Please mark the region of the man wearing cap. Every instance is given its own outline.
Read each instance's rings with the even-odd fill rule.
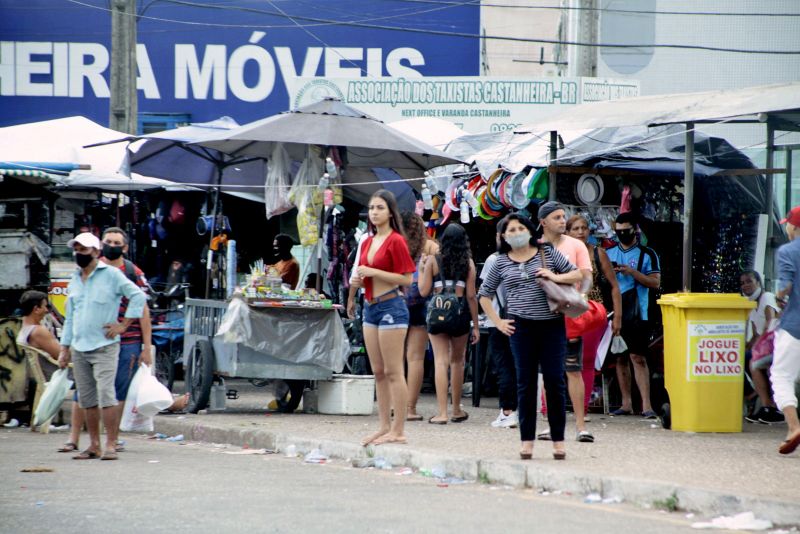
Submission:
[[[118,362],[120,334],[124,332],[134,318],[141,318],[146,301],[144,293],[119,270],[99,261],[101,246],[99,239],[91,233],[81,233],[67,243],[73,250],[78,269],[74,273],[68,286],[68,293],[59,360],[59,367],[64,368],[74,359],[74,373],[81,407],[86,410],[87,424],[91,442],[88,448],[73,458],[81,460],[99,458],[106,460],[117,460],[116,445],[118,434],[116,408],[115,380]],[[101,455],[99,423],[102,409],[103,422],[107,432],[105,453]],[[124,322],[118,324],[117,317],[122,296],[129,300]]]
[[[567,220],[565,208],[561,203],[554,201],[549,201],[539,206],[538,217],[543,233],[543,240],[551,244],[574,265],[581,271],[582,279],[579,290],[584,295],[592,288],[592,264],[586,245],[581,241],[566,234],[566,228]],[[583,355],[581,338],[567,340],[567,347],[565,365],[568,390],[576,420],[577,441],[589,443],[594,442],[594,436],[586,429],[584,396],[585,388],[582,375]],[[546,431],[539,434],[540,439],[548,439],[550,434]]]
[[[778,249],[776,257],[778,279],[779,285],[777,295],[779,303],[784,305],[779,329],[775,333],[774,351],[770,377],[773,388],[776,405],[783,413],[788,426],[786,439],[779,447],[779,454],[789,454],[795,451],[800,443],[800,422],[797,410],[798,400],[795,394],[795,383],[800,377],[800,205],[793,208],[781,223],[786,225],[786,231],[789,241]]]
[[[633,364],[635,380],[642,398],[642,416],[646,419],[657,419],[657,414],[653,411],[650,398],[650,374],[646,357],[649,351],[651,327],[648,320],[650,290],[657,290],[661,284],[660,262],[657,254],[650,248],[642,245],[637,238],[636,220],[630,212],[619,214],[615,221],[615,231],[619,245],[606,250],[614,268],[622,297],[622,324],[621,335],[627,346],[630,360]],[[629,360],[624,353],[617,356],[616,368],[622,400],[622,406],[610,414],[616,416],[633,414],[632,389]]]

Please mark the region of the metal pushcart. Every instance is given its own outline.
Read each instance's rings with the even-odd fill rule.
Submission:
[[[333,373],[342,370],[337,361],[345,362],[350,349],[341,319],[335,309],[252,309],[252,334],[245,342],[227,343],[217,334],[230,304],[225,301],[202,299],[186,299],[185,311],[184,357],[186,389],[190,394],[189,411],[195,413],[209,406],[212,385],[223,383],[225,378],[270,379],[283,379],[288,381],[292,395],[293,410],[301,398],[303,381],[331,379]]]

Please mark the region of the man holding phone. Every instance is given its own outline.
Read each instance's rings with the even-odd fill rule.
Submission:
[[[650,376],[646,357],[648,353],[651,329],[648,321],[649,291],[660,287],[660,263],[657,254],[651,249],[640,244],[637,237],[634,216],[629,212],[620,214],[615,220],[615,231],[619,244],[606,251],[614,268],[622,297],[622,325],[621,334],[628,348],[628,353],[633,364],[635,380],[642,398],[642,414],[645,419],[656,419],[657,415],[652,408],[650,400]],[[619,354],[617,358],[617,374],[622,397],[622,406],[611,415],[633,415],[629,361],[626,354]]]

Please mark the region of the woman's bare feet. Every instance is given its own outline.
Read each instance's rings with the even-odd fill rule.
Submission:
[[[188,405],[190,396],[188,392],[184,394],[175,398],[172,405],[167,409],[170,411],[184,411]]]
[[[361,443],[363,447],[373,443],[379,438],[389,433],[389,429],[382,429],[364,438]]]
[[[403,444],[407,443],[407,438],[403,435],[399,435],[391,433],[387,433],[374,440],[373,445],[389,444],[390,443]]]

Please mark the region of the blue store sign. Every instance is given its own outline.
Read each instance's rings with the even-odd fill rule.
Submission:
[[[276,0],[260,2],[238,0],[222,3],[180,2],[165,0],[139,2],[137,61],[138,65],[139,112],[151,116],[165,115],[201,123],[227,114],[242,124],[291,108],[285,81],[298,77],[365,78],[443,76],[473,76],[479,74],[479,39],[437,33],[479,34],[480,5],[433,4],[392,0]],[[108,124],[111,15],[107,0],[0,0],[0,126],[43,120],[80,114],[102,124]]]

